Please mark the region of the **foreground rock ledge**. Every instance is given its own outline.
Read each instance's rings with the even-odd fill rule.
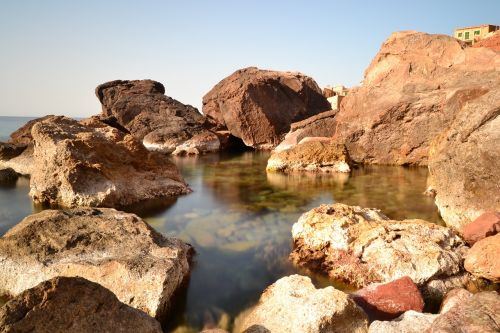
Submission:
[[[34,149],[34,166],[32,172],[30,186],[30,195],[36,203],[67,207],[88,206],[120,207],[132,204],[143,200],[180,195],[190,191],[184,182],[175,164],[160,153],[150,152],[138,141],[131,136],[101,122],[93,122],[82,124],[72,119],[64,117],[54,117],[35,124],[31,130],[35,144]]]
[[[308,277],[296,275],[292,275],[279,280],[265,290],[255,308],[243,319],[242,326],[238,331],[247,333],[260,332],[280,333],[285,332],[318,333],[335,333],[350,332],[357,333],[368,332],[368,320],[366,314],[350,299],[348,295],[332,287],[316,289]]]
[[[63,332],[86,333],[96,332],[149,333],[162,333],[160,323],[144,313],[126,305],[120,302],[112,292],[97,284],[81,278],[56,277],[25,291],[0,308],[0,332]]]
[[[333,279],[342,280],[357,287],[363,287],[375,282],[388,282],[404,276],[410,277],[422,290],[424,298],[440,298],[445,291],[439,289],[460,285],[461,281],[460,277],[463,271],[463,253],[467,248],[461,238],[451,229],[421,220],[408,220],[398,221],[390,220],[378,210],[338,204],[322,205],[302,215],[297,223],[293,225],[292,232],[295,245],[291,258],[295,263],[327,274]],[[432,290],[426,290],[427,284],[432,285]],[[451,283],[450,279],[457,277],[456,283]],[[443,281],[447,283],[434,283]]]
[[[266,169],[270,171],[290,172],[297,171],[326,172],[333,172],[350,173],[350,167],[349,165],[350,161],[347,151],[344,145],[333,142],[327,138],[306,138],[302,140],[311,139],[311,141],[303,142],[289,149],[279,152],[273,152],[268,161]]]
[[[79,276],[100,284],[113,292],[122,302],[156,317],[162,316],[168,309],[172,296],[189,275],[192,248],[178,239],[164,237],[135,215],[108,209],[80,208],[66,211],[48,210],[29,216],[7,232],[0,240],[0,293],[14,296],[44,281],[57,276]]]

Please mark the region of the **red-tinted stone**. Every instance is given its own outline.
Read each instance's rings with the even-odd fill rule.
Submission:
[[[500,212],[486,212],[470,223],[464,226],[463,231],[463,235],[465,240],[471,245],[472,245],[478,241],[489,236],[492,236],[500,232]]]
[[[404,312],[411,310],[422,312],[424,306],[424,302],[421,294],[418,288],[411,278],[406,276],[384,284],[372,284],[364,288],[359,290],[351,295],[354,301],[368,314],[370,321],[377,320],[390,320],[396,318]]]

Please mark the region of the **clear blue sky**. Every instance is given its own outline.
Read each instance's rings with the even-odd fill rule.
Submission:
[[[115,79],[137,79],[150,78],[162,82],[166,87],[166,94],[200,109],[202,96],[220,80],[239,68],[250,66],[272,69],[300,71],[313,77],[321,85],[341,83],[349,86],[356,85],[362,78],[363,72],[383,42],[394,30],[417,30],[432,33],[450,34],[454,27],[486,23],[500,24],[500,0],[466,1],[358,1],[236,1],[133,1],[119,0],[51,1],[1,0],[0,6],[0,115],[26,115],[63,114],[73,116],[86,116],[100,112],[100,106],[93,92],[96,84]]]

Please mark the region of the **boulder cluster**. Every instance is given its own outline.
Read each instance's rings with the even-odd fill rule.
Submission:
[[[0,295],[10,299],[0,310],[0,331],[86,332],[101,331],[132,332],[162,332],[160,323],[174,306],[173,299],[189,278],[194,248],[178,239],[163,236],[136,215],[116,210],[147,200],[180,196],[191,191],[169,155],[196,155],[243,147],[272,150],[266,172],[312,172],[349,174],[359,164],[385,164],[428,167],[429,173],[427,194],[432,195],[446,225],[439,225],[418,219],[392,220],[379,210],[335,203],[322,205],[304,213],[292,227],[293,249],[289,258],[300,270],[318,274],[356,291],[347,293],[333,287],[317,288],[308,276],[292,275],[278,280],[265,290],[257,303],[235,322],[235,332],[500,332],[500,297],[497,292],[500,274],[500,58],[497,34],[471,48],[453,37],[407,31],[391,34],[366,70],[362,85],[351,90],[334,111],[314,79],[297,72],[278,72],[251,67],[238,70],[218,83],[203,98],[203,113],[170,97],[161,83],[150,80],[116,80],[101,84],[94,91],[102,106],[101,114],[82,120],[50,115],[30,121],[12,134],[9,142],[0,142],[0,185],[13,185],[19,176],[30,176],[30,195],[36,205],[52,208],[27,217],[0,238]]]

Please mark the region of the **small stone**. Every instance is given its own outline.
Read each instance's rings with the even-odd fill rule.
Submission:
[[[478,241],[486,237],[496,235],[500,230],[500,212],[486,212],[481,215],[473,221],[465,225],[462,232],[464,238],[471,246]]]
[[[499,258],[500,250],[500,233],[493,236],[487,237],[475,243],[467,253],[464,264],[466,270],[475,276],[484,278],[492,281],[496,283],[500,282],[500,262]]]
[[[424,305],[424,301],[417,286],[409,277],[403,277],[384,284],[372,284],[350,295],[353,299],[368,315],[371,321],[376,320],[390,320],[396,318],[405,312],[410,310],[422,312]]]
[[[400,316],[394,320],[390,321],[376,321],[372,322],[369,328],[369,333],[422,333],[426,331],[432,324],[434,320],[439,316],[435,314],[423,313],[410,310],[404,313]]]

